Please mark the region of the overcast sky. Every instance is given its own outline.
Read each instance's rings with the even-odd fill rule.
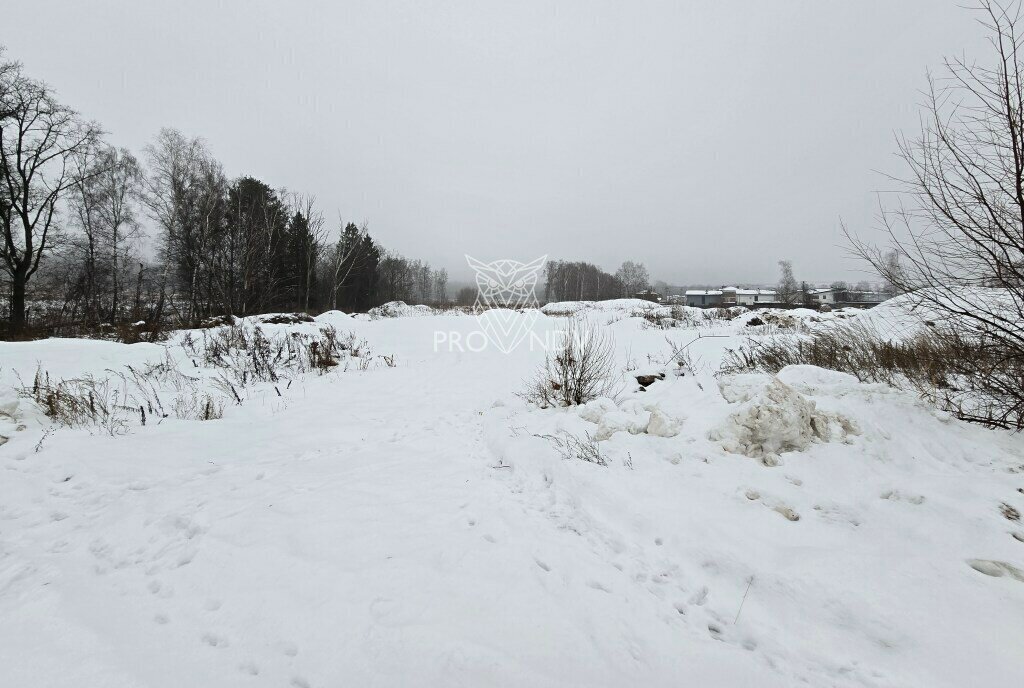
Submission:
[[[654,278],[674,283],[775,282],[777,259],[792,259],[797,278],[816,282],[863,277],[843,247],[840,218],[857,230],[870,230],[884,180],[877,171],[896,171],[894,132],[914,129],[926,70],[951,52],[981,53],[981,31],[958,0],[582,1],[328,2],[0,0],[0,41],[30,74],[50,82],[64,100],[106,127],[111,141],[138,151],[165,125],[205,139],[230,176],[251,174],[273,185],[316,195],[328,218],[368,222],[372,235],[387,247],[466,276],[464,253],[482,259],[583,258],[613,271],[624,258],[645,262]]]

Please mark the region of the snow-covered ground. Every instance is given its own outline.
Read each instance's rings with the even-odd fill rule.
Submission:
[[[547,309],[580,313],[614,334],[622,382],[619,396],[568,409],[538,409],[517,396],[545,356],[528,342],[510,354],[464,347],[478,323],[463,314],[413,316],[409,307],[368,319],[328,312],[313,323],[261,326],[272,338],[315,333],[328,324],[360,343],[325,373],[301,372],[237,386],[242,403],[223,396],[223,418],[206,421],[150,417],[143,427],[128,409],[117,428],[57,428],[14,388],[31,384],[38,366],[56,378],[106,375],[168,361],[196,381],[183,388],[167,375],[157,393],[170,409],[174,395],[212,389],[213,371],[179,333],[164,345],[72,340],[0,344],[0,437],[0,552],[0,686],[294,686],[909,686],[1022,685],[1024,676],[1024,445],[1019,436],[966,425],[901,392],[820,369],[792,366],[778,375],[714,376],[723,353],[747,335],[769,336],[740,317],[660,330],[628,302]],[[605,465],[561,458],[556,443],[567,436],[595,441]],[[896,312],[880,308],[864,315],[793,313],[802,322],[869,317],[874,327]],[[696,373],[674,366],[667,340],[690,345]],[[530,321],[540,339],[565,325],[563,316],[540,314]],[[635,374],[666,374],[642,392]]]

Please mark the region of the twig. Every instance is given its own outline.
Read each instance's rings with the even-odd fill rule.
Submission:
[[[738,609],[737,614],[734,621],[735,626],[738,622],[739,618],[748,593],[754,579],[752,574],[748,580],[748,584]]]

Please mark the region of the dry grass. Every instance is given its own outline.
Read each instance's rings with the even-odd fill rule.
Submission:
[[[607,459],[602,453],[599,445],[588,432],[580,436],[565,432],[558,435],[534,435],[548,441],[552,444],[563,460],[578,460],[602,466],[608,466]],[[630,469],[632,463],[630,458]]]
[[[993,342],[934,327],[902,340],[889,340],[860,325],[844,323],[802,335],[780,335],[748,342],[738,350],[726,352],[721,373],[756,371],[775,373],[789,365],[812,365],[851,374],[862,382],[882,383],[915,392],[961,419],[989,426],[1019,430],[1024,428],[1024,359]]]

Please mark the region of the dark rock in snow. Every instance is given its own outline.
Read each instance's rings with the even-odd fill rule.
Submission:
[[[665,378],[665,373],[660,373],[656,375],[640,375],[636,376],[637,382],[644,388],[648,387],[656,381]]]

